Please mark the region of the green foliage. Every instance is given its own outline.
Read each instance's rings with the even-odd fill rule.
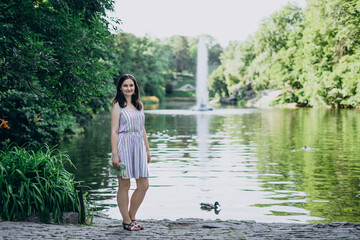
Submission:
[[[1,101],[0,106],[1,118],[6,119],[12,127],[11,130],[1,135],[1,139],[7,137],[20,144],[26,141],[37,142],[45,142],[52,138],[56,141],[63,132],[75,124],[73,116],[79,116],[78,123],[86,123],[81,117],[86,113],[85,109],[91,109],[95,114],[98,109],[109,105],[105,99],[108,95],[109,72],[101,58],[104,53],[105,45],[109,39],[110,33],[108,29],[109,23],[104,17],[106,11],[112,8],[113,0],[81,0],[77,1],[63,0],[54,1],[16,0],[14,1],[1,1],[0,6],[0,22],[2,26],[0,36],[0,85]],[[38,116],[42,121],[34,121]]]
[[[64,163],[71,163],[69,158],[49,147],[41,148],[36,151],[28,150],[22,147],[11,146],[4,151],[0,151],[0,198],[1,208],[0,213],[1,219],[9,221],[25,220],[32,214],[39,214],[41,221],[46,223],[50,221],[50,213],[52,213],[55,222],[59,224],[62,220],[62,214],[67,211],[71,211],[80,212],[79,200],[74,187],[74,176],[65,170]]]
[[[166,96],[170,96],[173,92],[173,87],[174,89],[173,84],[170,83],[172,82],[168,82],[167,84],[166,82],[165,88]]]
[[[176,72],[180,72],[181,73],[186,70],[189,70],[191,66],[190,65],[190,57],[188,41],[186,37],[184,36],[175,36],[174,38],[175,42],[173,50],[174,51],[173,54],[175,59],[176,65]]]
[[[40,98],[35,93],[29,92],[21,92],[14,90],[7,90],[7,91],[0,93],[0,104],[1,118],[7,120],[10,129],[0,128],[0,141],[4,141],[7,139],[20,144],[29,143],[35,143],[40,141],[45,142],[51,142],[59,140],[64,133],[74,131],[74,129],[78,127],[75,117],[62,114],[55,109],[49,108],[45,99]]]
[[[232,42],[221,55],[221,67],[212,78],[213,91],[217,91],[219,95],[224,94],[226,89],[231,93],[235,86],[241,87],[251,82],[255,90],[262,90],[268,88],[284,89],[284,93],[279,100],[286,102],[293,101],[302,105],[329,105],[335,107],[352,107],[360,105],[359,96],[360,89],[358,84],[360,76],[359,59],[360,13],[358,6],[358,1],[352,0],[348,1],[338,0],[309,0],[307,6],[304,10],[294,5],[289,4],[279,11],[264,19],[260,27],[254,35],[249,37],[246,41],[240,43]]]
[[[221,97],[228,96],[229,96],[229,92],[228,87],[226,83],[226,80],[223,66],[220,66],[220,67],[213,71],[211,75],[209,77],[209,89],[219,96]]]
[[[53,108],[64,110],[72,110],[80,107],[82,103],[90,100],[92,96],[100,96],[106,85],[104,81],[109,76],[100,60],[104,43],[109,35],[107,28],[108,23],[101,17],[104,13],[104,6],[110,7],[110,1],[79,1],[75,3],[71,1],[41,1],[20,0],[7,3],[1,3],[0,7],[1,11],[0,20],[3,26],[0,41],[0,55],[2,59],[0,65],[1,86],[0,90],[15,89],[19,91],[33,91],[40,97],[46,99]]]

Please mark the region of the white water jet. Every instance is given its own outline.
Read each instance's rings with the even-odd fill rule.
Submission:
[[[206,111],[213,110],[213,107],[210,106],[208,102],[208,51],[205,40],[204,38],[200,38],[198,45],[197,54],[197,61],[196,84],[196,105],[193,109],[193,110],[198,111]]]

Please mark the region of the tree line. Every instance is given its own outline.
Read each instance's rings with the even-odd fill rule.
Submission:
[[[240,89],[246,91],[249,87],[257,91],[265,89],[283,89],[283,93],[279,96],[278,103],[294,103],[305,106],[355,107],[360,105],[360,2],[356,0],[307,0],[307,5],[304,10],[293,4],[289,4],[263,20],[261,25],[255,33],[242,42],[231,42],[220,56],[221,64],[210,76],[210,89],[220,96],[228,96],[236,93],[240,99],[243,91],[236,91]]]

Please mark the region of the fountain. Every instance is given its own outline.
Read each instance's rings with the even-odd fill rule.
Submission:
[[[198,45],[197,56],[197,62],[196,85],[196,106],[192,108],[192,110],[197,111],[208,111],[213,110],[213,107],[208,104],[208,52],[205,40],[204,38],[200,38]]]

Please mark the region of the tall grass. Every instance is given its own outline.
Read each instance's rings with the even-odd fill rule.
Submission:
[[[24,147],[11,146],[5,150],[0,152],[0,216],[2,220],[14,221],[19,220],[26,220],[32,213],[39,214],[41,221],[47,223],[50,221],[50,213],[52,213],[55,223],[61,223],[63,212],[69,211],[80,212],[80,208],[78,202],[78,197],[74,185],[74,175],[65,170],[64,166],[64,162],[68,162],[72,164],[70,160],[66,155],[62,155],[60,151],[45,146],[37,150],[29,150]]]

